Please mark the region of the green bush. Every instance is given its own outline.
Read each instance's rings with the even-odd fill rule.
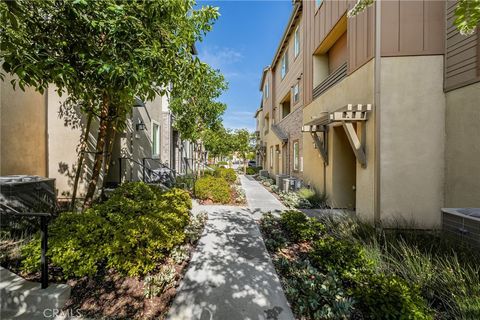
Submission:
[[[109,267],[128,275],[133,276],[146,274],[157,266],[171,249],[183,242],[185,237],[184,229],[189,222],[189,212],[191,208],[191,200],[187,192],[178,189],[174,189],[164,192],[157,188],[149,186],[143,183],[126,183],[114,191],[111,197],[105,202],[81,213],[63,213],[49,225],[50,234],[48,254],[53,265],[61,267],[65,277],[91,275],[96,273],[100,264],[105,263]],[[38,270],[39,252],[39,239],[25,246],[23,253],[25,257],[23,267],[25,271]]]
[[[246,174],[249,175],[253,175],[257,173],[257,172],[254,168],[250,167],[247,167],[246,170]]]
[[[195,193],[198,198],[203,200],[207,200],[209,199],[216,203],[220,203],[224,204],[229,203],[231,199],[231,195],[229,183],[223,178],[210,176],[206,176],[199,179],[195,182]]]
[[[283,212],[280,219],[282,226],[287,233],[290,239],[294,241],[299,241],[312,240],[320,237],[320,236],[324,231],[324,226],[319,222],[315,219],[308,218],[306,215],[299,211],[293,210],[289,210]]]
[[[272,252],[276,252],[277,250],[282,248],[286,246],[287,240],[284,235],[281,229],[280,224],[280,220],[272,215],[269,211],[268,213],[265,213],[260,221],[260,228],[265,238],[265,245],[268,251]]]
[[[227,182],[232,183],[236,182],[237,176],[234,169],[230,168],[217,168],[214,172],[214,176],[220,178],[224,178]]]
[[[322,208],[326,207],[326,198],[325,194],[319,195],[315,190],[307,188],[302,188],[297,191],[297,192],[300,197],[304,199],[308,200],[312,207],[317,208]]]
[[[86,275],[93,275],[98,271],[98,267],[100,263],[106,260],[106,250],[111,238],[112,227],[107,220],[100,215],[97,211],[91,209],[81,213],[64,212],[49,226],[49,248],[47,252],[52,264],[61,267],[65,276],[69,277],[74,276],[80,277]],[[22,270],[29,273],[40,271],[40,237],[37,237],[22,248],[22,255],[24,258],[22,262]]]
[[[344,276],[352,274],[361,269],[366,269],[372,265],[372,262],[367,259],[364,248],[357,242],[346,239],[337,239],[331,236],[326,236],[314,242],[312,250],[309,255],[313,265],[324,271],[335,271]]]
[[[429,319],[433,319],[432,315],[425,302],[416,289],[412,289],[402,280],[397,277],[380,274],[371,273],[364,276],[365,279],[358,284],[353,291],[354,297],[357,302],[356,306],[370,319],[409,319],[414,320]]]

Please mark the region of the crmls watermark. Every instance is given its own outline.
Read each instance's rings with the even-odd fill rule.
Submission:
[[[74,317],[80,317],[81,315],[80,311],[78,310],[69,309],[65,310],[59,309],[48,309],[48,308],[43,310],[43,316],[46,318],[54,318],[58,316],[65,317],[65,318]]]

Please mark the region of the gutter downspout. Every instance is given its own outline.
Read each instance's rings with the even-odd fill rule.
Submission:
[[[379,225],[381,221],[381,216],[380,209],[381,211],[380,196],[381,190],[380,186],[381,182],[381,169],[380,142],[381,136],[380,132],[381,118],[380,114],[381,108],[380,104],[381,66],[381,0],[375,0],[375,42],[374,65],[374,97],[375,115],[374,119],[375,137],[375,146],[374,151],[375,155],[374,168],[374,175],[375,179],[374,184],[374,221],[375,225]]]

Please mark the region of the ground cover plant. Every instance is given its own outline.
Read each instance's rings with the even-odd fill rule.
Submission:
[[[283,212],[279,219],[267,213],[260,223],[266,246],[271,255],[288,299],[297,318],[304,319],[480,319],[480,253],[474,249],[450,239],[440,232],[413,231],[405,228],[388,229],[376,228],[347,216],[326,216],[319,219],[308,218],[301,212],[291,210]]]
[[[199,239],[206,221],[206,214],[198,214],[194,216],[190,213],[191,199],[188,192],[178,189],[173,189],[165,191],[141,182],[124,184],[113,192],[106,202],[97,204],[81,213],[64,212],[49,224],[49,267],[52,281],[66,281],[72,288],[72,296],[66,308],[74,308],[84,315],[93,317],[156,318],[163,315],[175,293],[175,286],[181,278],[195,244]],[[7,242],[2,240],[2,247],[11,248],[2,260],[2,265],[7,267],[28,279],[38,280],[40,267],[40,245],[38,236]]]

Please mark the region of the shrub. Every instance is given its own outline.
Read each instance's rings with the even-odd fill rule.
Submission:
[[[191,207],[191,200],[187,192],[177,189],[164,192],[155,187],[149,186],[143,183],[126,183],[114,191],[111,197],[105,202],[82,213],[62,213],[49,227],[50,236],[48,253],[53,265],[61,267],[66,277],[74,276],[78,277],[95,274],[100,264],[106,262],[107,266],[116,270],[123,274],[133,276],[145,274],[154,269],[172,248],[182,243],[185,237],[184,230],[189,221],[189,211]],[[24,271],[39,270],[35,263],[39,261],[40,242],[38,239],[24,248]]]
[[[91,209],[81,213],[73,213],[69,212],[63,213],[49,226],[49,248],[47,252],[50,259],[53,265],[61,267],[65,276],[69,277],[74,276],[80,277],[86,275],[94,275],[98,270],[98,265],[106,259],[106,249],[111,240],[111,234],[112,230],[110,224],[96,211]],[[24,259],[22,262],[22,270],[29,273],[38,271],[40,268],[40,237],[38,236],[22,248],[22,255]]]
[[[289,210],[283,212],[280,219],[282,226],[287,233],[290,239],[294,241],[299,241],[312,240],[319,237],[324,230],[324,226],[319,222],[315,219],[308,218],[306,215],[299,211],[293,210]]]
[[[311,205],[312,207],[317,208],[322,208],[326,207],[326,198],[325,194],[319,195],[315,190],[306,188],[302,188],[297,191],[297,192],[300,197],[307,200]]]
[[[253,175],[257,173],[257,172],[254,168],[250,167],[247,167],[246,170],[246,174],[249,175]]]
[[[412,289],[402,280],[397,277],[372,273],[365,276],[363,281],[357,285],[353,292],[357,303],[357,307],[370,319],[409,319],[413,320],[428,319],[433,319],[425,302],[416,289]]]
[[[312,207],[311,203],[306,199],[301,197],[298,193],[294,192],[280,192],[280,197],[286,206],[290,208],[299,208],[297,209],[303,208],[307,209]]]
[[[349,319],[353,308],[353,300],[349,298],[342,288],[342,282],[335,273],[322,274],[307,261],[292,262],[283,257],[274,261],[276,267],[282,277],[282,283],[284,287],[287,298],[291,302],[294,313],[301,319]]]
[[[336,239],[331,236],[326,236],[314,242],[313,249],[310,253],[310,257],[313,265],[324,271],[335,271],[344,276],[354,273],[358,270],[367,268],[373,263],[366,259],[365,251],[361,245],[354,241],[346,239]]]
[[[230,168],[217,168],[214,172],[214,176],[217,177],[225,179],[226,181],[230,183],[234,183],[236,181],[237,177],[237,176],[234,169]]]
[[[216,203],[220,203],[224,204],[229,203],[231,199],[231,195],[229,183],[223,178],[208,176],[206,176],[199,179],[195,182],[195,193],[198,198],[203,200],[207,200],[209,199]]]

